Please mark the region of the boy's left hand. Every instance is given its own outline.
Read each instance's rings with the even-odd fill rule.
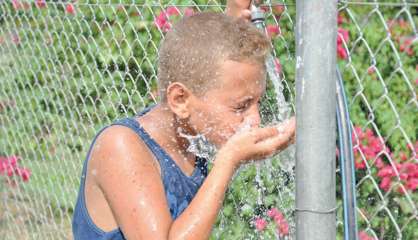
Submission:
[[[250,21],[251,19],[251,12],[250,10],[251,0],[228,0],[227,3],[226,11],[225,13],[230,16],[245,19],[243,20]]]

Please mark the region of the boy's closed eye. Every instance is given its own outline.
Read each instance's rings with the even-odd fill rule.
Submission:
[[[248,99],[237,104],[234,108],[235,112],[240,113],[244,112],[248,109],[250,108],[250,107],[253,103],[254,99],[253,98],[249,98],[251,99]],[[258,100],[257,103],[257,105],[260,105],[261,101],[262,100]]]
[[[242,103],[240,103],[235,107],[234,108],[237,113],[241,113],[245,111],[251,104],[250,105],[251,101],[252,100],[248,100]]]

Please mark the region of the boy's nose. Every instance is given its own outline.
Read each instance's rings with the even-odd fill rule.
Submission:
[[[260,125],[261,121],[261,117],[259,112],[259,108],[260,107],[256,106],[254,107],[253,107],[246,118],[246,122],[250,124],[251,127],[258,127]]]

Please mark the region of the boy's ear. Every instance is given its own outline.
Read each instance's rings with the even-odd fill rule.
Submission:
[[[191,98],[192,94],[190,90],[184,85],[183,84],[178,82],[175,82],[170,84],[167,88],[167,94],[166,92],[167,99],[167,103],[170,109],[181,119],[185,119],[189,117],[190,115],[189,109],[189,105]]]

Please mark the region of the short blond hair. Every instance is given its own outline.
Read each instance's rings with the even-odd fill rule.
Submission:
[[[218,75],[219,68],[221,63],[226,60],[232,60],[240,62],[252,62],[260,64],[265,69],[265,59],[270,49],[270,42],[266,35],[254,26],[241,19],[231,17],[221,13],[209,12],[204,12],[188,17],[184,18],[176,24],[173,27],[166,35],[159,49],[158,74],[158,84],[161,101],[166,101],[166,88],[173,82],[180,82],[190,89],[195,94],[201,94],[209,86],[214,85],[214,80]]]

